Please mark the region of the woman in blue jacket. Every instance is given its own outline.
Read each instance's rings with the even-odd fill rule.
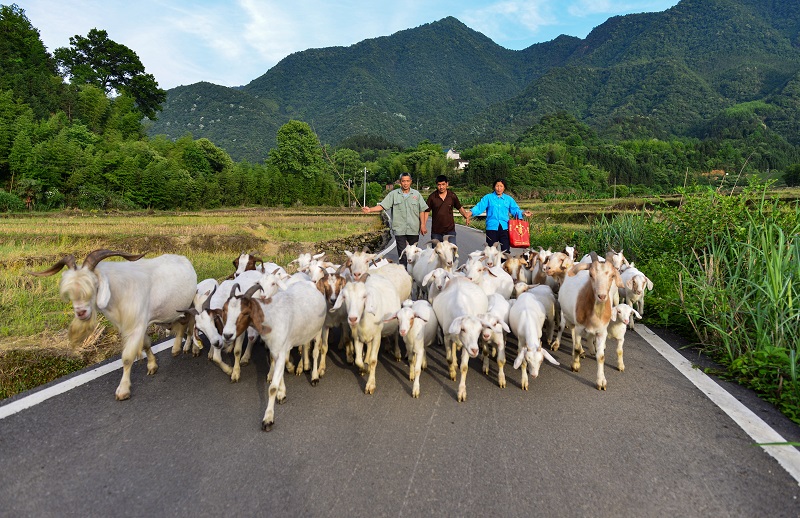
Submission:
[[[471,210],[472,218],[486,212],[486,243],[490,246],[499,241],[504,252],[510,252],[510,244],[508,228],[509,215],[520,219],[524,216],[531,217],[531,211],[522,211],[514,199],[510,195],[505,194],[506,186],[504,179],[497,179],[494,183],[494,191],[485,195]]]

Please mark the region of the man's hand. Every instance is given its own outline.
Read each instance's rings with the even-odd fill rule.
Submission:
[[[470,215],[467,215],[466,218],[466,226],[470,226],[471,220],[471,219]]]
[[[531,217],[532,216],[532,212],[530,210],[527,210],[523,211],[523,216],[527,217]]]
[[[362,208],[362,212],[365,213],[370,213],[372,208],[365,206],[363,207]]]

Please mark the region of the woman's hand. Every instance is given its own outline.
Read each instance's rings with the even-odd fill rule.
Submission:
[[[530,210],[527,210],[523,211],[523,216],[526,217],[530,217],[532,216],[532,212]]]

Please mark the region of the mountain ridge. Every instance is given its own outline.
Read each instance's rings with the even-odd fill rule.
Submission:
[[[582,39],[564,35],[520,50],[508,50],[452,17],[350,45],[306,50],[288,56],[250,83],[236,89],[242,97],[231,96],[202,82],[169,91],[163,112],[148,132],[179,139],[180,132],[191,131],[194,137],[208,137],[238,159],[262,160],[273,145],[276,128],[291,119],[308,121],[324,143],[334,144],[356,134],[375,134],[407,147],[425,139],[447,145],[497,140],[513,141],[548,112],[566,111],[593,126],[601,135],[618,138],[698,136],[708,132],[707,123],[723,110],[737,104],[761,100],[777,109],[764,119],[792,143],[799,143],[793,120],[800,119],[796,88],[787,88],[800,70],[800,14],[775,0],[683,0],[666,11],[611,17]]]

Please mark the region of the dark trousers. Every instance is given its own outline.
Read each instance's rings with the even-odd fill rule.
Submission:
[[[486,242],[488,246],[493,246],[495,242],[500,242],[502,251],[510,253],[510,239],[508,230],[503,230],[499,225],[497,230],[486,230]]]
[[[396,246],[398,255],[401,254],[408,244],[416,244],[419,239],[419,234],[415,235],[395,235]],[[405,267],[407,264],[407,259],[405,254],[400,256],[399,263]]]
[[[433,240],[435,239],[443,243],[445,236],[450,236],[448,240],[451,244],[456,244],[456,234],[455,230],[442,234],[432,233],[430,235],[430,239]]]

